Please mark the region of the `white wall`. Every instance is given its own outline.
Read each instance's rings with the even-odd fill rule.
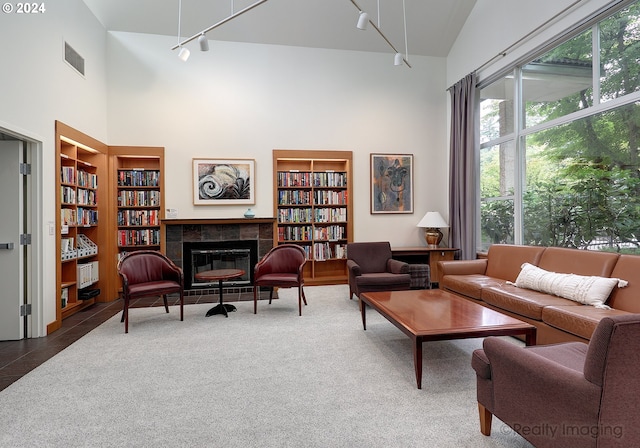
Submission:
[[[603,0],[539,0],[533,1],[515,0],[477,0],[476,4],[454,44],[447,58],[447,66],[446,85],[450,86],[469,73],[479,68],[489,61],[494,61],[479,73],[480,79],[487,77],[512,63],[533,50],[562,34],[574,24],[583,20],[603,8],[619,2]],[[501,54],[511,46],[541,26],[541,31],[507,52],[506,56],[494,57]],[[559,17],[551,22],[546,23],[560,13]]]
[[[12,14],[0,13],[0,54],[2,58],[0,73],[0,128],[42,143],[42,216],[44,228],[34,230],[37,240],[43,242],[43,297],[34,298],[34,306],[42,305],[42,328],[34,328],[34,335],[46,335],[46,325],[55,319],[56,292],[55,287],[55,237],[48,233],[48,223],[59,219],[59,213],[55,208],[55,135],[54,120],[60,120],[102,141],[106,138],[106,32],[81,0],[46,1],[46,11],[41,14]],[[63,61],[63,40],[67,40],[85,58],[86,78],[80,76]]]
[[[443,58],[412,57],[412,68],[392,66],[390,55],[266,45],[211,41],[208,54],[193,47],[190,59],[184,64],[170,48],[175,44],[175,37],[112,32],[108,39],[109,106],[108,119],[108,143],[114,145],[156,145],[165,147],[166,181],[166,207],[178,209],[179,218],[241,217],[247,206],[192,206],[192,158],[251,158],[256,160],[257,195],[254,210],[259,217],[273,217],[272,149],[327,149],[350,150],[354,153],[353,201],[354,205],[355,240],[388,240],[395,246],[424,245],[423,232],[415,226],[427,210],[439,210],[445,217],[448,212],[447,192],[448,162],[446,119],[445,62]],[[369,153],[414,153],[415,201],[413,214],[371,215],[369,202]]]

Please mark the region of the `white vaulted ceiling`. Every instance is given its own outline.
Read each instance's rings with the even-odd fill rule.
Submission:
[[[359,51],[392,52],[391,48],[372,27],[362,32],[355,27],[359,12],[350,0],[269,0],[259,6],[207,33],[207,38],[212,41],[218,40]],[[409,56],[414,55],[445,57],[477,0],[405,0],[407,23],[407,40]],[[107,30],[176,36],[177,44],[179,0],[83,0]],[[181,36],[185,38],[196,34],[210,26],[255,3],[255,0],[182,0]],[[385,35],[400,52],[405,53],[405,35],[403,23],[403,0],[356,0],[357,4],[369,14],[374,23],[378,24]],[[196,42],[189,45],[197,46]]]

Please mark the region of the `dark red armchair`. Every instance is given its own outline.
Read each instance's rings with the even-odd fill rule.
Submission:
[[[307,305],[303,287],[304,283],[303,271],[306,260],[306,255],[304,249],[297,245],[293,244],[282,244],[271,249],[256,265],[254,269],[254,281],[253,285],[254,305],[254,314],[257,314],[257,303],[260,286],[270,287],[269,305],[272,301],[274,287],[289,288],[294,287],[298,287],[298,296],[299,314],[301,317],[302,307],[302,302]]]
[[[636,405],[640,391],[640,313],[603,318],[597,326],[588,345],[579,341],[539,346],[520,347],[507,340],[491,337],[484,339],[483,348],[473,352],[472,365],[477,375],[477,395],[481,432],[490,436],[492,414],[537,447],[587,448],[630,447],[640,445],[640,408]]]
[[[351,300],[354,294],[359,298],[361,293],[367,292],[407,290],[411,288],[411,276],[409,272],[409,264],[392,258],[392,252],[389,242],[359,242],[347,244],[347,260],[349,291],[349,296]]]
[[[122,320],[125,324],[125,333],[128,333],[129,307],[131,300],[146,297],[162,296],[166,312],[169,313],[167,294],[178,293],[180,298],[180,320],[183,321],[184,292],[184,282],[182,270],[163,254],[157,251],[149,250],[140,250],[126,254],[118,263],[117,269],[122,281],[122,290],[124,301]]]

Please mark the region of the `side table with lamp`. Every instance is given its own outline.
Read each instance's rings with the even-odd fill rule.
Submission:
[[[402,247],[392,248],[392,254],[394,258],[413,264],[420,263],[424,263],[429,265],[431,286],[435,286],[439,283],[440,275],[437,263],[441,260],[453,260],[458,249],[446,247],[438,247],[444,237],[439,228],[448,228],[448,225],[439,212],[431,211],[426,213],[417,225],[417,227],[425,228],[425,238],[427,243],[427,247]]]

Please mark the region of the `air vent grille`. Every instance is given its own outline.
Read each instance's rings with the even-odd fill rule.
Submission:
[[[85,61],[83,57],[77,52],[65,41],[65,50],[64,55],[65,61],[71,65],[74,69],[84,76],[85,74]]]

